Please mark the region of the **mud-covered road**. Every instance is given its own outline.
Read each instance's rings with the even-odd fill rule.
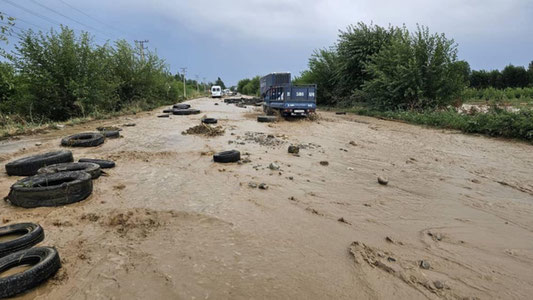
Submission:
[[[528,299],[533,293],[533,146],[519,142],[468,135],[357,116],[343,116],[322,112],[318,121],[283,121],[272,124],[256,122],[254,108],[241,108],[205,98],[189,102],[203,113],[199,115],[156,118],[161,110],[70,127],[44,134],[0,141],[0,168],[9,161],[26,155],[58,149],[61,137],[101,126],[135,122],[136,127],[123,127],[121,139],[110,140],[96,148],[72,149],[75,158],[86,157],[114,159],[118,166],[95,181],[93,194],[85,201],[64,207],[23,209],[0,200],[0,225],[25,221],[41,223],[47,236],[41,245],[56,246],[62,259],[62,269],[47,283],[23,295],[19,299],[425,299]],[[180,134],[184,130],[199,123],[203,114],[217,118],[226,131],[222,137],[208,137]],[[217,164],[212,161],[212,152],[238,148],[251,163]],[[1,172],[0,189],[4,197],[17,179]],[[286,152],[290,144],[302,144],[299,157]],[[387,187],[377,183],[378,175],[390,179]],[[267,190],[250,187],[249,183],[269,185]],[[421,259],[430,265],[428,270],[420,267]],[[272,161],[279,166],[279,170],[268,169]]]

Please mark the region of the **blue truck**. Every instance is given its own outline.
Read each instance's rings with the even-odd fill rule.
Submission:
[[[287,72],[281,73],[271,73],[265,76],[260,79],[260,89],[261,99],[263,102],[263,109],[266,114],[271,114],[277,111],[284,117],[295,116],[306,116],[316,111],[316,85],[293,85],[291,81],[291,74]]]

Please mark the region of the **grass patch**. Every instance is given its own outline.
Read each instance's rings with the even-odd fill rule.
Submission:
[[[523,109],[518,112],[509,112],[502,109],[492,108],[486,113],[476,113],[468,114],[460,113],[453,109],[430,111],[379,111],[370,109],[363,107],[356,107],[347,109],[330,109],[328,110],[345,111],[367,116],[375,117],[392,120],[399,120],[414,124],[422,125],[440,128],[459,130],[466,133],[472,133],[481,134],[494,137],[500,137],[513,138],[528,141],[533,143],[533,110],[529,109]]]

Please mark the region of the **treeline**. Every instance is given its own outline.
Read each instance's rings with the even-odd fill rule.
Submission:
[[[145,51],[142,56],[138,49],[123,40],[117,41],[113,44],[95,45],[89,33],[83,33],[78,36],[69,28],[63,26],[59,32],[52,30],[48,33],[28,31],[22,33],[13,53],[6,55],[7,61],[0,62],[0,115],[17,115],[28,119],[46,121],[61,121],[76,117],[82,117],[120,111],[133,106],[143,109],[148,109],[165,104],[176,102],[183,97],[183,88],[182,77],[172,75],[164,61],[151,51]],[[187,94],[191,95],[197,88],[191,86]]]
[[[246,78],[239,81],[237,87],[237,92],[242,93],[240,94],[255,96],[259,96],[260,90],[260,76],[256,76],[250,79]]]
[[[502,71],[498,70],[487,71],[485,70],[471,71],[469,78],[470,87],[477,89],[493,88],[495,89],[518,88],[533,87],[533,60],[529,65],[527,71],[525,67],[521,66],[507,65]]]

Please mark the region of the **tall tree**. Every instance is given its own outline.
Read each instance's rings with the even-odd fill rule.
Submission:
[[[221,87],[223,89],[225,89],[226,88],[224,82],[220,79],[222,78],[218,77],[215,83],[215,85],[217,85]]]

